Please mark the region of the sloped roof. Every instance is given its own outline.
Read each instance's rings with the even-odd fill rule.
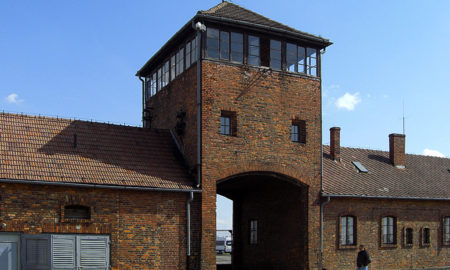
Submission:
[[[405,169],[399,169],[392,165],[389,158],[389,152],[364,149],[341,147],[341,163],[331,159],[329,146],[324,146],[323,171],[323,191],[324,195],[356,197],[367,197],[417,199],[441,199],[450,200],[450,159],[436,157],[407,154]],[[359,161],[368,171],[368,173],[361,173],[352,163],[352,161]]]
[[[198,14],[203,15],[208,15],[213,17],[231,19],[243,23],[250,23],[271,28],[289,32],[293,34],[320,40],[323,42],[328,44],[327,46],[331,44],[329,40],[304,32],[298,30],[280,23],[272,20],[257,13],[232,3],[225,1],[205,11],[199,11]]]
[[[134,127],[116,125],[83,121],[0,113],[0,179],[90,184],[170,189],[183,190],[193,189],[193,183],[182,164],[176,157],[176,150],[168,130],[153,130]]]

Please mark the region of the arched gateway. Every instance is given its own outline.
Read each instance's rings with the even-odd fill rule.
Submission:
[[[308,206],[308,187],[297,180],[281,174],[270,172],[249,172],[227,177],[217,182],[217,193],[228,198],[233,201],[233,242],[232,265],[233,269],[304,269],[306,265],[308,244]]]

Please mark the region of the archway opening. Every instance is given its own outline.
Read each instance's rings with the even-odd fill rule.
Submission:
[[[286,270],[293,269],[304,269],[306,265],[307,252],[308,192],[307,186],[292,178],[268,172],[260,172],[237,175],[217,182],[217,193],[233,201],[233,237],[231,262],[232,260],[232,269],[282,269]]]

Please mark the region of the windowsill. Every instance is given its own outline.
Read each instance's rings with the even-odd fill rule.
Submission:
[[[413,248],[413,244],[405,244],[404,243],[403,248]]]
[[[307,144],[305,142],[295,141],[290,140],[292,141],[290,142],[294,142],[293,143],[305,146]]]
[[[432,245],[429,243],[422,243],[421,246],[423,248],[428,248]]]
[[[61,220],[61,223],[91,223],[93,222],[92,219],[66,219],[66,218]]]
[[[340,243],[338,249],[343,250],[353,250],[357,249],[357,244],[351,245],[342,245]]]
[[[442,245],[442,247],[450,248],[450,242],[443,242]]]
[[[382,243],[381,245],[381,249],[393,249],[397,248],[397,244],[388,244]]]

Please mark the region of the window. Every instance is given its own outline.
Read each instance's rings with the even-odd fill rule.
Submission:
[[[250,244],[257,244],[257,240],[258,221],[256,220],[250,220],[250,238],[249,240]]]
[[[233,62],[242,63],[243,61],[243,35],[239,33],[237,33],[231,32],[231,59],[229,59]]]
[[[153,73],[151,83],[151,94],[152,96],[156,94],[157,88],[157,77],[156,79],[157,74],[155,73]]]
[[[302,143],[306,143],[306,122],[303,120],[298,120],[294,119],[296,120],[292,120],[291,131],[291,141],[296,142]]]
[[[281,42],[279,41],[274,40],[270,40],[270,67],[276,69],[281,69]]]
[[[181,48],[176,55],[176,76],[180,75],[184,70],[184,48]]]
[[[191,45],[191,64],[195,63],[197,60],[197,46],[198,40],[197,36],[192,40]]]
[[[405,246],[412,246],[413,244],[413,229],[411,228],[406,228],[404,232],[404,242]]]
[[[220,134],[234,136],[236,136],[236,113],[231,111],[221,111],[220,124]]]
[[[221,122],[220,133],[226,135],[231,135],[231,121],[230,117],[225,116],[221,116]]]
[[[162,79],[161,88],[165,87],[169,82],[169,61],[166,61],[163,66],[162,69]]]
[[[207,28],[207,40],[206,49],[207,57],[218,59],[219,57],[219,30],[217,29],[211,28]]]
[[[393,217],[383,217],[382,220],[382,244],[396,244],[396,229],[395,218]]]
[[[110,269],[110,263],[109,236],[99,235],[78,235],[56,234],[22,234],[21,260],[22,269]]]
[[[307,48],[306,53],[307,51],[306,72],[308,75],[317,76],[317,50],[312,48]]]
[[[444,217],[443,224],[443,244],[446,245],[450,245],[450,217]]]
[[[157,91],[161,90],[162,86],[161,88],[162,83],[161,85],[162,79],[162,73],[161,75],[162,69],[160,69],[162,68],[158,69],[157,74],[157,89],[156,89]]]
[[[89,219],[91,218],[90,207],[78,205],[68,205],[64,207],[64,219]]]
[[[351,216],[342,216],[340,222],[340,244],[343,246],[352,246],[356,245],[356,226],[355,217]]]
[[[431,232],[429,228],[423,228],[422,231],[422,246],[429,246],[431,242]]]
[[[229,33],[227,32],[222,32],[221,30],[220,35],[220,59],[230,60],[229,59],[229,52],[230,54],[229,45]]]
[[[295,45],[296,44],[287,43],[286,48],[286,67],[287,71],[303,73],[305,73],[305,49],[304,47]]]
[[[170,78],[171,82],[175,77],[176,71],[176,64],[175,55],[173,55],[170,60]]]
[[[148,76],[147,78],[146,76],[146,84],[145,99],[147,100],[153,95],[152,90],[152,76]]]
[[[190,68],[191,62],[191,42],[188,42],[186,45],[186,70],[189,66]]]
[[[248,38],[248,64],[251,65],[259,66],[260,64],[260,41],[259,37],[249,35]]]

